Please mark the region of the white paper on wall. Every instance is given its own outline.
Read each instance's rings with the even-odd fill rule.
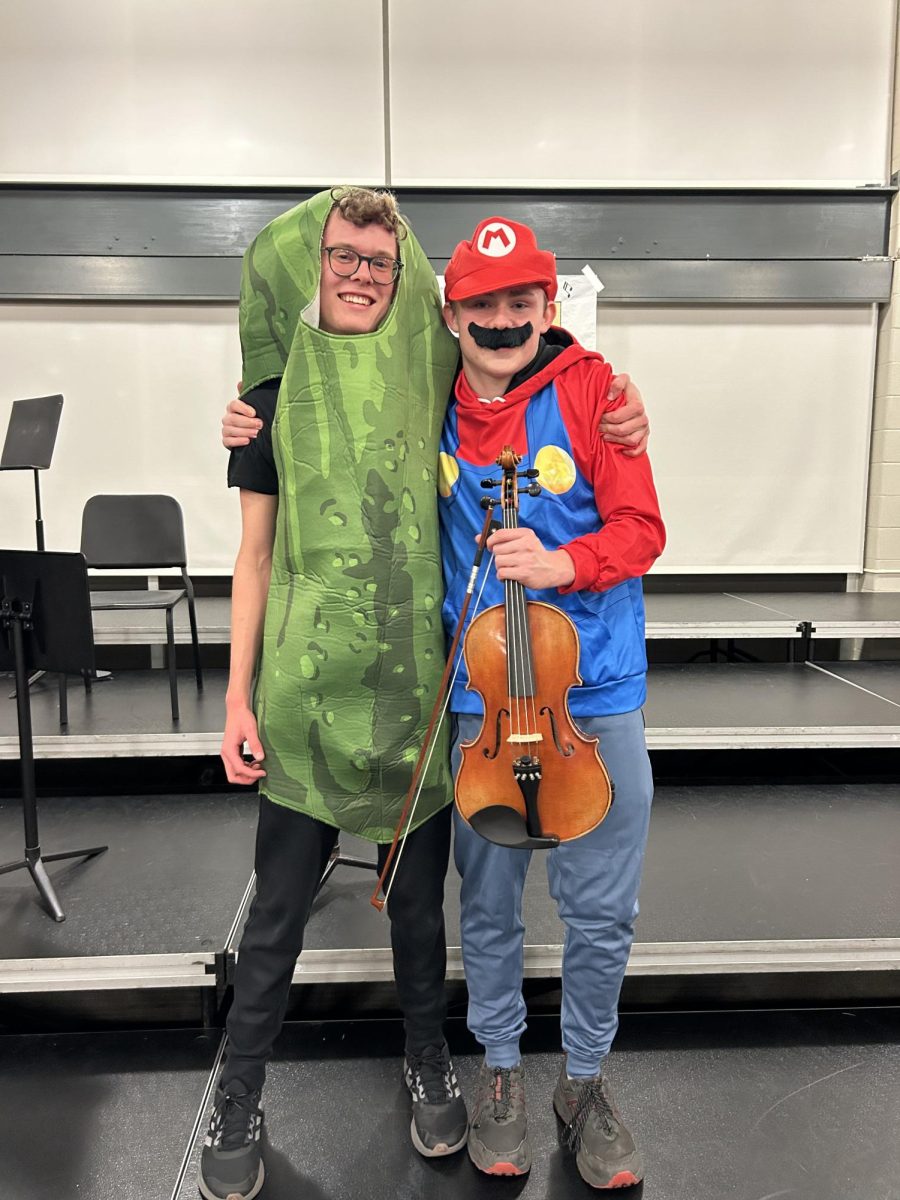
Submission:
[[[584,348],[597,350],[597,290],[593,281],[581,273],[580,275],[564,275],[559,277],[556,300],[558,309],[556,322],[571,333]]]

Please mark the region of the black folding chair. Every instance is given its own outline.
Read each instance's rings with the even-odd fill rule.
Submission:
[[[136,590],[122,589],[91,592],[91,611],[131,610],[140,611],[164,610],[165,614],[172,720],[179,721],[173,609],[183,599],[187,599],[197,689],[203,689],[193,585],[187,571],[183,517],[181,507],[173,497],[166,495],[99,495],[88,499],[83,512],[80,548],[89,568],[112,569],[137,568],[143,569],[180,568],[183,587],[165,590]]]

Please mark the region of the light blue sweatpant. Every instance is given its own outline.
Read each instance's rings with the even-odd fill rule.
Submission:
[[[562,1044],[568,1055],[568,1075],[586,1077],[597,1074],[616,1033],[618,999],[632,940],[653,789],[641,710],[623,714],[577,720],[584,732],[600,737],[600,750],[615,786],[615,800],[605,820],[592,832],[546,853],[549,888],[566,928],[562,968],[563,999],[561,1012]],[[507,849],[484,840],[454,810],[455,860],[461,879],[461,943],[469,997],[468,1026],[485,1051],[485,1060],[491,1067],[512,1067],[520,1061],[519,1040],[525,1028],[526,1007],[522,994],[525,925],[522,918],[522,895],[532,851]],[[454,774],[460,762],[459,742],[475,739],[480,727],[480,717],[458,713],[453,748]]]

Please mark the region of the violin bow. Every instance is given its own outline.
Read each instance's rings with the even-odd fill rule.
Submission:
[[[486,513],[461,610],[441,679],[429,723],[414,769],[406,799],[383,867],[369,902],[381,912],[387,903],[402,850],[412,822],[436,741],[434,736],[444,716],[445,700],[449,695],[448,684],[488,538],[492,532],[494,500],[484,499]],[[385,882],[390,872],[391,878],[385,890]],[[396,854],[393,872],[390,870]]]

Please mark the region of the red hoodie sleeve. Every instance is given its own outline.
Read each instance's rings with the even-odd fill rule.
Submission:
[[[579,470],[592,481],[597,507],[603,523],[597,532],[584,535],[562,546],[571,557],[575,568],[575,580],[560,592],[584,590],[603,591],[627,579],[644,576],[665,547],[665,534],[648,456],[632,457],[625,455],[624,447],[604,442],[598,425],[605,412],[621,406],[621,398],[611,404],[607,398],[612,372],[608,364],[589,358],[557,380],[557,390],[562,414],[570,434],[574,456]]]

